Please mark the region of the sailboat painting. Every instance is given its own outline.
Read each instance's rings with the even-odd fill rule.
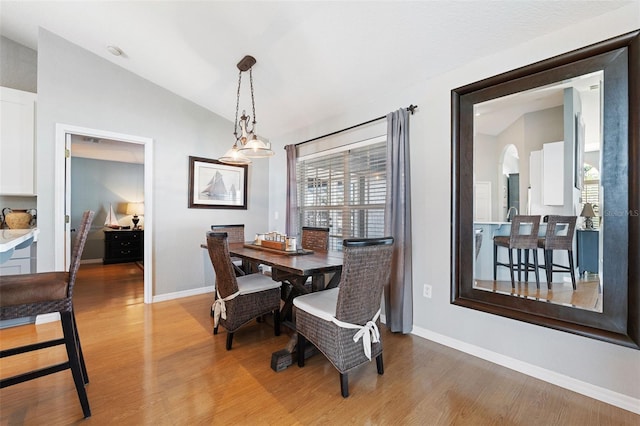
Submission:
[[[223,164],[218,161],[196,157],[189,157],[190,161],[189,202],[189,208],[225,208],[246,209],[247,201],[247,165],[240,166]]]
[[[118,220],[116,216],[113,208],[111,204],[110,203],[110,208],[105,221],[104,226],[107,227],[115,229],[119,229],[120,227]]]

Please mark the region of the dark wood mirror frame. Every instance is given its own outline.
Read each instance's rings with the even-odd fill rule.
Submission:
[[[640,349],[640,85],[640,34],[639,30],[452,90],[452,199],[451,262],[452,282],[451,303],[470,308],[637,349]],[[473,188],[474,142],[474,104],[568,79],[604,69],[603,128],[602,166],[605,210],[603,220],[603,268],[602,272],[604,293],[602,313],[474,289],[473,261],[474,245]]]

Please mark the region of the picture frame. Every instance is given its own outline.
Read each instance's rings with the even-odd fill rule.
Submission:
[[[230,209],[247,209],[247,178],[248,166],[224,164],[217,160],[193,156],[189,156],[189,167],[188,208]]]

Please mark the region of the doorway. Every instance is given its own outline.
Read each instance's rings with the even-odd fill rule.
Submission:
[[[510,173],[507,178],[507,207],[508,205],[507,220],[512,221],[514,215],[511,208],[515,208],[515,214],[519,214],[517,213],[520,212],[520,188],[519,173]]]
[[[152,147],[152,138],[122,134],[96,129],[92,129],[63,124],[56,124],[56,131],[56,161],[55,173],[57,194],[55,198],[55,219],[54,239],[56,248],[54,262],[57,270],[67,270],[70,257],[70,192],[71,174],[70,147],[71,135],[87,138],[105,139],[124,144],[133,144],[142,145],[144,150],[144,194],[145,206],[144,223],[145,227],[144,238],[144,303],[151,303],[153,298],[152,291],[152,273],[153,201],[152,184],[153,180]]]

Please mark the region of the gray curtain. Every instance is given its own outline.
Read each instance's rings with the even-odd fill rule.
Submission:
[[[404,108],[387,114],[387,185],[385,215],[385,235],[392,235],[395,240],[390,282],[385,289],[385,302],[386,324],[392,332],[410,333],[412,329],[413,316],[412,295],[412,252],[411,223],[409,143],[409,114]]]
[[[295,145],[286,145],[285,149],[287,157],[287,187],[286,206],[287,212],[286,216],[285,229],[286,234],[290,236],[295,236],[299,233],[298,218],[297,186],[296,177],[297,150]]]

